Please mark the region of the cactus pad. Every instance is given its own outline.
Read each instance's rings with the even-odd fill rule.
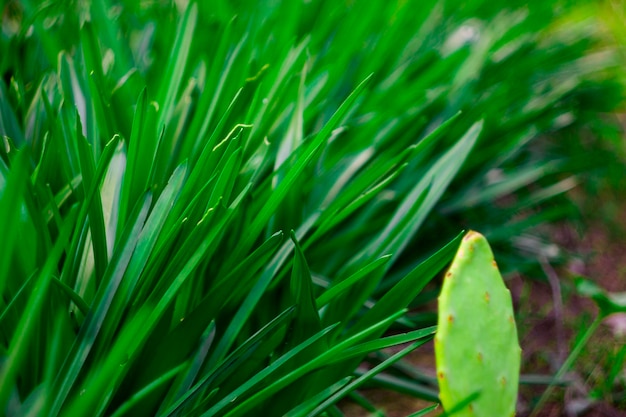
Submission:
[[[438,381],[440,390],[440,399],[444,408],[449,411],[467,398],[478,392],[478,397],[452,415],[460,417],[509,417],[515,414],[521,355],[510,293],[504,284],[488,242],[480,233],[470,231],[464,238],[450,267],[445,276],[438,307],[438,328],[435,338],[435,349]]]

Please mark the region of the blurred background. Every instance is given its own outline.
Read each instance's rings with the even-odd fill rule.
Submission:
[[[599,312],[595,299],[576,285],[583,277],[611,294],[626,291],[626,89],[626,0],[545,0],[497,2],[482,0],[315,1],[289,2],[269,1],[199,1],[199,20],[191,56],[200,57],[198,65],[188,65],[186,72],[205,82],[204,89],[225,89],[210,111],[222,115],[240,83],[223,83],[216,75],[224,68],[211,65],[207,58],[216,56],[235,68],[229,77],[252,82],[267,69],[260,64],[289,57],[285,45],[307,45],[308,66],[304,131],[316,131],[360,81],[372,73],[371,90],[355,116],[350,135],[369,138],[383,154],[407,146],[461,111],[459,119],[439,147],[448,147],[477,120],[484,120],[484,129],[474,151],[394,267],[398,276],[415,265],[414,253],[431,253],[463,228],[477,229],[489,238],[513,294],[523,352],[519,415],[554,416],[626,416],[626,314],[610,314],[586,343],[579,343]],[[157,35],[162,31],[173,31],[188,1],[140,1],[102,2],[1,0],[2,24],[0,67],[0,127],[19,147],[29,145],[36,156],[42,152],[41,123],[30,116],[38,110],[27,107],[41,88],[52,91],[51,80],[40,75],[65,65],[68,58],[57,51],[77,51],[81,23],[91,18],[95,31],[103,35],[103,67],[108,78],[119,81],[110,97],[116,126],[125,137],[131,137],[131,110],[144,84],[158,85],[172,38]],[[384,380],[359,392],[390,417],[406,415],[419,408],[419,400],[384,389]],[[413,163],[378,209],[382,212],[409,192],[423,172],[420,160]],[[251,136],[279,136],[288,129],[285,113],[290,107],[276,105]],[[436,282],[412,305],[413,324],[432,324],[437,288]],[[419,378],[432,379],[435,374],[431,347],[417,351],[409,360]],[[227,29],[242,34],[255,23],[258,30],[241,41],[241,55],[220,49],[220,37]],[[554,375],[580,345],[574,362],[538,410],[536,404]],[[179,150],[172,138],[173,156],[168,168],[176,166],[197,143]],[[320,249],[318,256],[328,261],[317,270],[330,270],[343,261]],[[340,408],[349,416],[372,415],[348,400]],[[116,22],[131,48],[121,48],[119,34],[102,26],[107,19]],[[98,127],[87,138],[98,154],[101,150]],[[195,99],[200,87],[191,84],[183,93]],[[371,145],[347,140],[355,153]],[[184,121],[188,109],[178,106],[174,115]],[[278,87],[294,92],[298,85],[292,80]],[[244,89],[241,103],[255,100],[252,92]],[[426,160],[442,152],[436,147],[422,155]],[[342,154],[344,145],[336,143],[330,148]],[[366,229],[358,235],[364,240],[372,237]],[[53,189],[56,175],[48,173]],[[176,138],[173,126],[166,134]]]

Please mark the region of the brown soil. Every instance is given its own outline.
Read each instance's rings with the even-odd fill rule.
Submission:
[[[626,246],[622,236],[626,229],[626,202],[614,196],[591,200],[586,196],[571,194],[586,215],[582,220],[583,225],[566,222],[545,228],[559,247],[573,255],[568,265],[554,270],[548,265],[544,268],[546,276],[553,275],[561,293],[563,302],[559,309],[554,288],[544,282],[517,278],[511,281],[511,290],[517,303],[523,358],[523,373],[554,374],[570,352],[579,336],[585,331],[599,312],[593,302],[576,294],[573,283],[573,277],[582,276],[595,282],[608,291],[615,292],[626,292]],[[583,350],[566,379],[572,382],[568,387],[555,389],[548,404],[541,411],[540,416],[566,416],[597,417],[626,416],[626,370],[623,363],[616,362],[616,356],[626,341],[626,315],[616,314],[605,319]],[[525,416],[530,405],[543,391],[543,386],[520,386],[519,415]],[[620,367],[614,370],[615,378],[610,377],[614,365]]]

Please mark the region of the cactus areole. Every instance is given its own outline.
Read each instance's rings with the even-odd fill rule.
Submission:
[[[454,410],[454,417],[509,417],[515,415],[521,356],[510,292],[504,283],[487,240],[479,233],[470,230],[464,238],[452,263],[445,275],[438,307],[438,327],[435,338],[435,348],[437,371],[441,403],[446,411]],[[477,397],[457,411],[461,403],[477,393]]]

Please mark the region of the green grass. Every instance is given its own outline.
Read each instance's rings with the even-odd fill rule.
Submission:
[[[593,37],[594,19],[577,23],[577,13],[594,5],[564,6],[560,2],[510,3],[505,11],[485,1],[312,2],[74,2],[1,1],[4,10],[0,46],[0,237],[0,408],[8,415],[258,415],[341,415],[336,403],[361,385],[386,378],[394,387],[437,402],[437,385],[402,375],[401,358],[433,336],[433,316],[413,309],[434,296],[421,292],[451,260],[466,225],[481,231],[500,249],[504,269],[524,269],[527,264],[515,249],[516,239],[533,226],[569,212],[559,203],[546,212],[533,209],[567,190],[584,164],[566,156],[563,142],[541,140],[543,135],[568,136],[618,104],[622,93],[614,79],[619,55]],[[401,353],[380,360],[368,353],[407,343]],[[354,369],[365,360],[372,361],[372,370],[357,376]],[[513,204],[494,204],[514,192]]]

